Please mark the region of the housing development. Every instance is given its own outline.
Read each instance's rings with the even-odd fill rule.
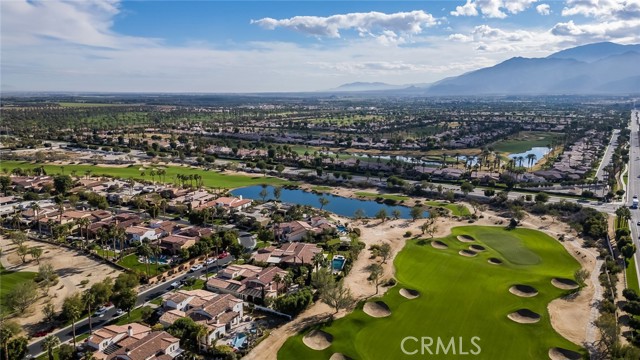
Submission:
[[[8,360],[333,359],[640,359],[640,261],[638,193],[640,189],[640,46],[632,29],[620,30],[625,35],[567,41],[557,25],[544,36],[529,28],[512,33],[532,43],[524,47],[497,47],[503,34],[478,24],[472,36],[448,32],[464,30],[457,20],[481,16],[491,24],[517,16],[583,17],[614,21],[604,11],[632,22],[640,19],[634,2],[611,1],[618,5],[564,3],[565,8],[529,1],[498,2],[493,12],[480,1],[439,2],[440,10],[382,13],[376,3],[332,4],[346,13],[348,6],[371,10],[338,14],[328,4],[290,4],[316,15],[290,17],[263,9],[261,5],[246,2],[246,12],[227,2],[176,3],[66,2],[2,2],[4,73],[8,75],[0,93],[0,359]],[[369,39],[400,54],[429,41],[422,32],[450,21],[453,28],[442,29],[448,41],[479,45],[468,52],[508,53],[502,62],[487,57],[482,64],[437,81],[402,85],[356,81],[329,89],[285,91],[269,80],[271,70],[286,78],[300,69],[294,59],[280,59],[290,70],[270,62],[266,43],[245,42],[247,34],[231,34],[224,51],[247,51],[265,61],[243,65],[250,73],[264,64],[264,78],[274,91],[227,91],[230,86],[187,91],[170,87],[171,78],[190,75],[188,61],[156,71],[163,54],[182,54],[179,37],[160,42],[156,22],[176,16],[167,26],[187,38],[194,64],[212,54],[196,51],[203,28],[214,25],[197,20],[212,8],[229,17],[211,15],[233,27],[258,27],[265,32],[295,32],[276,37],[284,54],[300,55],[289,47],[302,32],[309,54],[346,40],[353,47]],[[439,65],[370,64],[365,68],[335,59],[335,67],[313,63],[328,74],[347,70],[363,77],[405,76],[402,72],[439,73]],[[46,87],[60,75],[66,50],[92,59],[95,68],[83,68],[96,90],[55,80],[57,90]],[[52,53],[51,75],[23,58],[38,41],[44,47],[52,38],[63,45]],[[114,70],[112,62],[122,49],[147,48],[149,72],[128,63]],[[94,69],[120,79],[123,70],[134,84],[161,88],[111,87],[112,82]],[[231,53],[215,53],[212,70],[230,69]],[[17,37],[26,27],[14,19],[31,20],[30,39]],[[147,34],[125,17],[148,21]],[[178,25],[188,13],[194,31]],[[82,37],[65,29],[64,22],[85,32]],[[382,2],[380,6],[420,6]],[[142,17],[153,10],[158,19]]]

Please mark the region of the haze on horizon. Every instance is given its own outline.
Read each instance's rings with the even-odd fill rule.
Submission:
[[[400,2],[381,1],[335,2],[249,2],[200,1],[192,2],[122,2],[118,0],[98,0],[89,2],[12,0],[0,2],[1,26],[0,55],[1,91],[184,92],[277,92],[326,90],[347,83],[360,81],[396,84],[428,83],[498,63],[514,56],[543,57],[562,49],[595,42],[610,41],[622,44],[640,43],[640,0],[551,1],[539,0],[487,0]]]

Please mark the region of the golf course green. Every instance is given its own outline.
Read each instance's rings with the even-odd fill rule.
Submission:
[[[124,179],[132,178],[137,180],[141,180],[163,182],[175,182],[176,175],[180,174],[185,175],[201,175],[203,185],[208,187],[230,189],[247,186],[264,184],[275,185],[288,184],[286,180],[258,175],[254,176],[234,175],[223,174],[217,171],[210,171],[190,167],[172,166],[168,166],[134,165],[127,167],[118,167],[83,165],[63,165],[39,164],[27,162],[11,161],[3,161],[1,165],[7,172],[11,172],[15,168],[29,169],[38,168],[42,166],[49,175],[59,174],[63,172],[68,175],[74,173],[78,176],[84,176],[86,171],[90,171],[90,175],[98,175],[111,176]],[[153,169],[165,169],[166,175],[162,178],[156,175],[153,179],[150,172]]]
[[[288,339],[278,353],[278,359],[328,359],[336,352],[355,359],[549,359],[549,349],[557,347],[582,353],[586,351],[560,336],[551,326],[547,306],[550,301],[570,291],[555,288],[550,282],[555,278],[573,278],[580,265],[556,240],[539,231],[526,229],[507,230],[501,227],[475,226],[454,227],[450,236],[436,239],[448,246],[433,247],[430,240],[410,240],[394,261],[398,283],[383,296],[369,301],[381,301],[388,306],[391,316],[373,317],[364,313],[362,304],[350,314],[329,324],[320,324]],[[313,350],[303,343],[303,336],[312,330],[323,330],[332,340],[330,346],[323,350]],[[430,355],[420,344],[434,340]],[[519,323],[509,318],[508,314],[526,323]],[[494,265],[488,259],[498,259],[502,262]],[[438,338],[442,341],[443,347],[437,347]],[[412,289],[409,294],[401,289]]]

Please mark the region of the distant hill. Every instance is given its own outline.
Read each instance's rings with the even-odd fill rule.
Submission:
[[[640,75],[640,45],[620,45],[612,43],[597,43],[564,50],[544,58],[530,58],[514,57],[494,66],[473,71],[462,75],[442,80],[425,89],[428,95],[497,95],[582,94],[616,94],[639,93],[638,79]]]
[[[610,42],[600,42],[602,43],[597,43],[580,46],[560,51],[548,56],[547,58],[564,59],[572,59],[585,62],[593,62],[604,58],[629,52],[640,52],[640,44],[636,45],[623,45]]]
[[[335,92],[351,92],[372,91],[389,90],[402,89],[407,87],[407,85],[393,85],[385,83],[379,82],[354,82],[352,83],[344,84],[334,89],[329,90]]]

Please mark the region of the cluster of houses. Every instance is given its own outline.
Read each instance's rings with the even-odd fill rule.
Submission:
[[[85,342],[86,349],[93,351],[94,358],[98,360],[171,360],[176,358],[185,351],[180,346],[180,340],[165,331],[154,331],[149,327],[136,323],[132,323],[125,325],[109,325],[95,331]]]

